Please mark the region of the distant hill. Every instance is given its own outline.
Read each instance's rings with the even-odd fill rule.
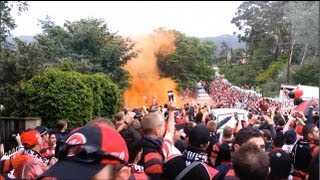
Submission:
[[[237,36],[225,34],[226,35],[223,35],[215,37],[209,37],[199,38],[202,40],[210,40],[214,42],[216,44],[217,48],[217,52],[221,51],[220,50],[221,43],[224,41],[228,44],[228,46],[234,49],[241,48],[245,48],[245,43],[241,42],[241,43],[238,42],[238,38]],[[19,38],[21,40],[30,43],[28,42],[33,42],[34,40],[33,36],[21,35],[23,36],[17,36],[17,38]],[[13,42],[13,38],[15,37],[9,37],[7,38],[8,42]]]
[[[23,36],[19,36],[15,37],[17,38],[28,43],[35,41],[34,40],[33,36],[21,35]],[[7,40],[8,42],[13,43],[13,38],[16,38],[14,37],[8,37]]]
[[[229,47],[234,49],[241,48],[245,48],[245,43],[241,42],[241,43],[238,42],[238,38],[237,36],[225,34],[226,35],[223,35],[215,37],[205,37],[200,39],[205,40],[210,40],[214,42],[217,47],[217,52],[221,51],[220,50],[221,43],[224,41],[228,44]]]

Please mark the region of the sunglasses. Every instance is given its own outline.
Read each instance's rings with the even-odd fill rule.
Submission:
[[[111,160],[115,160],[119,162],[120,164],[124,164],[127,165],[127,163],[123,160],[109,153],[105,152],[94,146],[86,145],[66,145],[66,152],[70,152],[70,151],[74,153],[72,156],[67,156],[70,158],[76,161],[86,163],[98,163],[102,160],[104,159]]]

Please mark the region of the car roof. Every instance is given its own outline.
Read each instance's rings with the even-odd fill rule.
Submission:
[[[234,112],[240,113],[244,113],[248,114],[250,112],[248,111],[243,109],[229,108],[219,108],[217,109],[211,109],[211,113],[218,114],[224,114]]]

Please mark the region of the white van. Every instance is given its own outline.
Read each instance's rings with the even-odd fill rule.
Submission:
[[[229,120],[218,129],[217,130],[217,134],[223,131],[223,128],[228,125],[229,126],[232,128],[234,128],[236,125],[237,121],[234,117],[234,113],[236,112],[240,120],[247,120],[248,118],[249,111],[241,109],[231,108],[221,108],[217,109],[211,109],[211,114],[215,117],[215,121],[218,126],[218,123],[225,119],[227,117],[232,116],[230,120]]]

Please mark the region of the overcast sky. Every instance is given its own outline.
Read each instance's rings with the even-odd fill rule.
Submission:
[[[129,2],[123,1],[119,2],[107,1],[86,1],[82,2],[60,1],[49,1],[45,2],[29,1],[29,6],[28,11],[18,16],[16,12],[12,12],[18,26],[12,33],[14,36],[27,35],[34,35],[41,32],[41,28],[38,24],[38,19],[44,19],[46,15],[50,16],[57,25],[62,25],[66,20],[73,21],[89,17],[100,18],[104,19],[111,31],[116,32],[120,35],[126,36],[150,33],[155,29],[159,27],[163,27],[167,29],[174,29],[182,32],[190,36],[204,37],[213,36],[217,36],[225,34],[233,34],[237,29],[235,25],[230,23],[235,14],[237,8],[241,3],[241,1],[211,1],[184,2],[158,1],[154,2],[148,1],[143,1]]]

